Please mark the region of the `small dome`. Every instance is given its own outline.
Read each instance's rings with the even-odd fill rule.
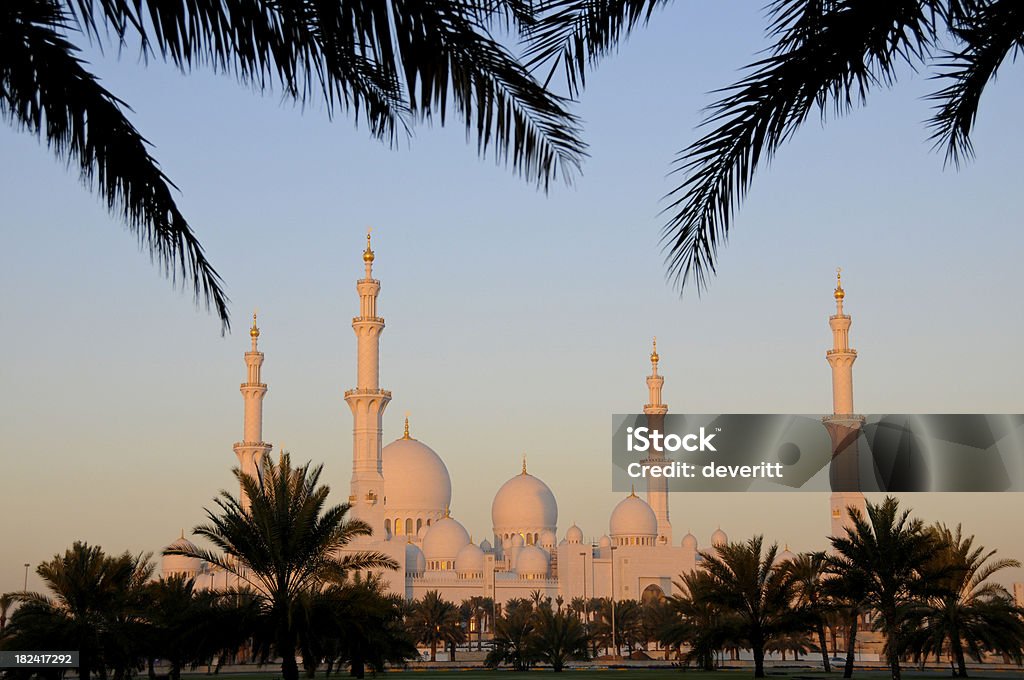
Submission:
[[[600,548],[605,548],[611,546],[611,538],[607,535],[603,535],[599,540],[599,544],[598,544]]]
[[[514,548],[523,546],[525,543],[523,536],[519,534],[514,534],[511,539],[511,547]]]
[[[539,544],[546,549],[550,548],[555,546],[557,539],[555,532],[549,529],[547,529],[540,533]]]
[[[505,482],[495,495],[492,505],[492,521],[495,534],[500,535],[507,532],[553,530],[557,524],[557,503],[551,490],[543,481],[525,471]]]
[[[548,573],[548,554],[543,550],[536,546],[522,546],[516,560],[515,571],[521,577],[546,578]]]
[[[405,547],[406,565],[405,569],[407,573],[411,573],[420,574],[424,572],[426,567],[426,562],[424,554],[420,547],[411,542],[407,542]]]
[[[382,473],[384,480],[386,512],[388,516],[398,514],[403,517],[409,513],[430,513],[440,517],[451,502],[451,482],[447,468],[438,454],[421,442],[412,438],[395,440],[382,449]]]
[[[423,540],[423,554],[427,560],[453,560],[462,548],[470,542],[469,534],[459,522],[450,517],[446,517],[433,523],[427,532]]]
[[[789,561],[793,561],[796,557],[796,555],[790,551],[787,544],[784,549],[784,550],[778,553],[774,564],[780,564]]]
[[[484,567],[484,554],[480,547],[472,543],[468,543],[459,551],[455,559],[455,568],[458,573],[463,574],[469,574],[482,572]]]
[[[681,546],[685,549],[696,550],[698,546],[698,542],[696,537],[692,533],[688,533],[682,538]]]
[[[574,523],[567,531],[565,538],[566,541],[571,544],[578,544],[583,542],[583,531]]]
[[[480,543],[481,550],[485,552],[489,552],[493,550],[493,547],[489,540],[485,539]]]
[[[610,522],[610,534],[612,538],[634,536],[652,538],[657,535],[657,520],[654,512],[646,502],[634,494],[631,494],[617,504],[611,515]]]
[[[715,546],[725,545],[728,544],[728,538],[726,533],[719,528],[712,534],[711,541],[712,545]]]
[[[167,576],[174,574],[184,574],[193,576],[201,572],[203,567],[203,562],[197,558],[189,557],[181,555],[164,555],[161,561],[161,571],[162,575]],[[193,551],[198,550],[197,547],[182,534],[179,538],[167,546],[164,550],[177,549],[183,549]]]

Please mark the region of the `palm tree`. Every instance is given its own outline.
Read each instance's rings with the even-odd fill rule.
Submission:
[[[1011,1],[914,0],[899,2],[863,3],[849,1],[779,0],[768,4],[767,30],[774,43],[755,61],[744,68],[744,78],[718,91],[725,94],[709,108],[702,125],[708,132],[677,154],[673,170],[684,179],[670,194],[663,236],[670,274],[682,288],[692,279],[699,292],[716,270],[720,246],[725,243],[737,209],[760,166],[768,164],[780,148],[806,121],[845,114],[866,101],[871,90],[892,87],[903,72],[932,71],[943,85],[929,98],[935,105],[928,126],[936,149],[944,149],[947,162],[956,166],[973,155],[970,137],[983,93],[1003,63],[1024,47],[1024,21],[1019,3]],[[583,85],[585,72],[601,57],[613,51],[628,32],[647,22],[658,7],[669,4],[668,0],[621,0],[611,1],[553,0],[534,26],[527,55],[530,64],[551,76],[560,68],[572,93]]]
[[[744,543],[732,543],[716,546],[713,551],[701,551],[702,567],[710,577],[710,583],[702,596],[709,602],[719,606],[734,615],[735,634],[752,649],[754,661],[754,678],[764,678],[764,657],[766,648],[782,637],[806,629],[807,621],[805,610],[794,602],[792,581],[788,577],[785,563],[776,564],[778,546],[774,544],[763,552],[763,537],[757,536]]]
[[[4,593],[0,595],[0,637],[6,628],[8,617],[8,612],[16,597],[14,593]]]
[[[485,660],[486,666],[495,667],[504,663],[510,664],[515,671],[525,671],[530,669],[537,659],[535,650],[532,645],[533,636],[537,621],[530,600],[514,599],[506,602],[503,615],[498,617],[495,623],[493,645]]]
[[[541,606],[534,613],[535,622],[529,645],[536,658],[551,665],[554,672],[561,672],[568,661],[588,659],[588,648],[589,639],[583,626],[575,616],[566,611],[554,610],[549,606]]]
[[[420,599],[414,602],[411,616],[408,622],[410,632],[418,642],[430,645],[431,653],[431,661],[436,661],[437,644],[459,644],[465,641],[465,634],[461,626],[458,607],[453,603],[443,599],[437,591],[429,591]]]
[[[823,551],[813,553],[801,553],[791,560],[785,563],[798,603],[802,605],[813,623],[818,640],[824,670],[827,674],[831,671],[825,633],[825,616],[833,608],[823,589],[827,571],[827,560]]]
[[[64,648],[79,650],[79,676],[87,680],[95,669],[105,676],[107,666],[113,667],[116,677],[122,677],[142,654],[132,642],[140,631],[136,625],[142,613],[139,595],[143,583],[152,575],[153,568],[148,554],[108,556],[99,547],[76,541],[65,553],[39,565],[36,570],[52,594],[52,598],[39,593],[25,592],[13,593],[13,599],[22,605],[13,614],[7,634],[11,648],[32,649]]]
[[[460,606],[460,614],[467,628],[471,629],[475,629],[477,637],[477,648],[482,650],[482,635],[484,623],[487,619],[489,612],[492,610],[493,602],[491,598],[480,596],[473,596],[464,600]]]
[[[846,537],[830,537],[835,553],[830,568],[837,576],[853,583],[863,582],[863,604],[877,614],[874,624],[886,636],[885,653],[893,680],[901,680],[900,656],[904,652],[907,615],[923,598],[938,592],[944,571],[929,568],[929,560],[936,546],[936,538],[925,530],[921,520],[911,518],[909,509],[900,512],[898,502],[894,497],[888,497],[880,504],[867,503],[867,518],[863,517],[858,508],[847,508],[852,526],[846,527]]]
[[[940,582],[941,590],[926,600],[921,608],[911,613],[912,630],[909,642],[918,660],[932,653],[938,658],[947,648],[956,666],[956,676],[968,677],[965,655],[979,662],[984,651],[1005,654],[1021,664],[1024,641],[1024,621],[1005,587],[990,580],[997,573],[1008,568],[1020,568],[1020,562],[1013,559],[993,559],[997,551],[974,545],[974,536],[963,537],[959,524],[954,531],[939,523],[930,529],[937,547],[932,557],[934,569],[945,573]]]
[[[681,574],[675,585],[680,592],[670,597],[668,601],[676,616],[659,631],[659,642],[664,646],[679,649],[685,644],[689,648],[683,662],[688,665],[694,662],[704,671],[715,670],[715,657],[731,634],[726,622],[729,618],[728,614],[712,601],[711,592],[716,584],[709,573],[703,570],[695,570]]]
[[[567,111],[567,101],[547,91],[491,31],[500,29],[522,39],[535,19],[534,3],[500,2],[363,3],[351,0],[275,2],[222,2],[218,0],[5,0],[0,7],[0,113],[16,127],[43,139],[61,160],[77,168],[84,183],[94,188],[173,279],[182,278],[197,298],[215,309],[225,330],[228,326],[227,298],[223,284],[173,196],[174,184],[161,170],[147,142],[126,115],[127,104],[105,89],[79,56],[80,42],[121,49],[138,45],[141,57],[168,60],[185,73],[202,65],[233,76],[262,92],[276,85],[285,96],[303,103],[319,97],[331,116],[338,110],[350,112],[376,137],[391,143],[418,120],[456,116],[475,137],[481,155],[491,149],[497,159],[545,189],[556,178],[572,179],[585,153],[576,118]]]
[[[262,482],[237,468],[233,471],[249,504],[225,491],[215,500],[216,510],[207,509],[208,523],[194,528],[193,533],[209,540],[220,552],[185,546],[166,550],[163,554],[195,557],[234,575],[251,586],[265,616],[272,626],[274,647],[282,662],[283,680],[297,680],[299,674],[296,659],[298,608],[303,595],[321,590],[326,584],[341,582],[350,571],[397,568],[397,564],[385,554],[370,552],[341,552],[354,538],[372,534],[370,527],[361,520],[346,520],[349,504],[326,506],[329,487],[318,484],[323,465],[311,468],[309,463],[293,469],[289,453],[281,453],[277,464],[266,460],[261,471]]]
[[[170,663],[169,680],[179,680],[183,668],[196,666],[224,653],[238,649],[251,631],[252,612],[248,611],[248,601],[238,597],[236,593],[201,591],[196,588],[195,580],[180,574],[145,583],[143,597],[146,624],[144,629],[150,670],[155,657],[165,659]]]

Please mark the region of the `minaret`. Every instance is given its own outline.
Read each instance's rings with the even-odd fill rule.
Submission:
[[[857,352],[849,346],[849,329],[851,325],[851,317],[843,312],[844,291],[841,280],[841,269],[837,269],[837,285],[834,291],[837,312],[829,318],[829,323],[833,336],[833,348],[827,351],[826,358],[832,369],[833,415],[823,419],[832,441],[832,460],[830,466],[830,477],[832,492],[830,502],[832,536],[843,536],[845,527],[851,526],[847,510],[850,506],[859,509],[863,515],[866,511],[865,499],[861,491],[859,472],[858,438],[864,418],[854,413],[852,374],[852,367],[857,357]]]
[[[239,386],[244,402],[243,441],[235,443],[233,447],[239,461],[239,466],[242,472],[261,480],[263,461],[272,448],[271,444],[264,442],[262,438],[262,404],[267,391],[267,385],[261,382],[261,368],[264,358],[263,352],[258,351],[258,340],[260,333],[254,312],[252,326],[250,330],[251,342],[251,351],[245,353],[244,358],[247,368],[247,380]],[[240,492],[240,498],[244,508],[249,506],[249,499],[245,494]]]
[[[360,300],[360,313],[351,323],[357,338],[357,388],[345,391],[345,399],[353,413],[353,469],[350,486],[349,502],[352,506],[352,517],[366,521],[378,536],[383,535],[382,419],[382,415],[391,398],[391,392],[379,388],[379,339],[385,325],[383,319],[377,315],[377,299],[380,289],[380,282],[372,278],[372,267],[374,260],[370,233],[368,229],[363,257],[365,268],[365,277],[357,282],[357,290]]]
[[[647,425],[650,429],[664,432],[664,419],[669,407],[662,402],[662,390],[664,378],[658,374],[659,355],[655,336],[650,357],[653,372],[646,380],[649,391],[648,403],[644,407],[643,411],[646,415]],[[672,529],[669,517],[667,479],[663,477],[647,476],[647,501],[657,517],[658,536],[657,545],[672,545]],[[652,446],[644,463],[654,464],[665,461],[664,452],[655,450]]]

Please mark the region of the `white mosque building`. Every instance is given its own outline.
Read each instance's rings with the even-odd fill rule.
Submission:
[[[399,562],[399,569],[382,573],[391,591],[414,600],[433,590],[455,603],[474,596],[491,597],[499,605],[513,598],[529,598],[536,590],[551,598],[612,597],[621,600],[673,594],[679,574],[694,569],[699,561],[699,540],[691,533],[674,542],[665,479],[650,478],[644,499],[632,493],[620,500],[608,518],[607,531],[594,545],[584,540],[584,530],[575,524],[559,531],[557,497],[546,483],[528,471],[525,459],[520,470],[496,491],[491,507],[492,537],[473,544],[467,530],[449,511],[452,500],[451,480],[445,462],[431,447],[411,436],[407,418],[403,437],[383,446],[381,421],[392,394],[379,386],[379,339],[385,325],[376,305],[381,283],[372,276],[374,257],[369,234],[363,257],[366,275],[356,283],[361,309],[351,324],[357,336],[357,386],[344,394],[354,419],[352,471],[350,491],[351,516],[368,522],[374,533],[351,544],[349,549],[381,551]],[[253,476],[273,447],[262,440],[262,401],[268,389],[259,376],[264,357],[257,347],[259,333],[254,316],[250,351],[245,353],[248,380],[240,386],[244,401],[244,440],[233,445],[242,470]],[[844,293],[840,280],[835,290],[836,314],[830,317],[835,346],[826,354],[833,373],[835,430],[856,426],[861,420],[853,415],[852,366],[857,354],[849,345],[850,318],[842,309]],[[669,411],[662,399],[663,378],[658,372],[659,356],[655,342],[647,384],[650,396],[642,411],[652,419]],[[163,574],[184,573],[220,585],[219,579],[196,560],[179,556],[163,557]],[[844,506],[865,507],[863,494],[851,492],[832,494],[832,532],[840,532],[846,516]],[[720,527],[708,537],[711,546],[729,541]],[[786,550],[779,559],[793,556]]]

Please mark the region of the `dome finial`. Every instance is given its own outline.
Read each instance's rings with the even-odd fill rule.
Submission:
[[[409,412],[407,411],[405,415],[404,432],[402,439],[405,440],[410,440],[411,438],[409,428]]]
[[[522,465],[521,474],[524,475],[528,474],[527,471],[527,458],[525,452],[522,456]]]
[[[184,532],[183,527],[180,531],[180,539],[184,539]]]
[[[258,338],[260,334],[259,329],[257,325],[257,310],[254,310],[252,318],[252,325],[250,331],[250,335],[254,338]]]
[[[374,260],[374,253],[371,247],[371,237],[372,227],[368,227],[366,235],[366,248],[363,254],[364,262],[368,265],[372,264]]]
[[[635,498],[637,497],[635,493],[635,484],[631,484],[631,490],[630,497],[634,497]]]
[[[837,267],[836,271],[837,275],[837,285],[834,291],[834,297],[837,302],[841,302],[845,296],[845,292],[842,286],[841,277],[841,267]]]
[[[450,518],[450,505],[445,504],[445,509],[444,518]]]
[[[657,351],[657,339],[655,335],[652,344],[652,352],[650,356],[651,361],[654,366],[656,366],[660,359],[659,355]]]

